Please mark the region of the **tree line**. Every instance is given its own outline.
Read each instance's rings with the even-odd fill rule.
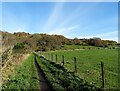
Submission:
[[[61,49],[62,45],[75,45],[90,46],[88,45],[93,46],[102,47],[106,48],[105,47],[117,45],[117,42],[112,40],[103,40],[100,38],[96,37],[88,39],[77,39],[79,38],[69,39],[67,38],[62,35],[55,35],[41,34],[35,33],[37,34],[31,34],[23,32],[19,32],[15,33],[2,32],[2,39],[3,41],[2,45],[5,46],[14,46],[13,49],[13,50],[17,51],[22,50],[22,52],[26,52],[39,51],[44,51],[57,50]]]

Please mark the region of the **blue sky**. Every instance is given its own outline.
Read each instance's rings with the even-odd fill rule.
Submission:
[[[39,33],[56,34],[60,34],[65,36],[68,38],[76,38],[74,37],[81,38],[86,38],[99,37],[103,39],[116,40],[117,42],[118,38],[118,3],[116,2],[91,2],[78,2],[74,3],[66,2],[57,2],[59,3],[51,2],[8,2],[10,3],[5,2],[3,3],[2,4],[2,20],[3,30],[6,31],[13,33],[14,32],[28,32],[33,34],[34,33]]]

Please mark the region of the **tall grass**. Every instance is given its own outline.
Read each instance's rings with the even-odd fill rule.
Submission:
[[[9,80],[5,83],[2,85],[2,89],[6,90],[10,89],[14,89],[19,90],[24,89],[28,90],[29,89],[40,89],[39,83],[39,79],[36,68],[35,67],[34,62],[34,58],[33,60],[34,56],[33,54],[31,55],[18,67],[17,66],[15,72],[11,75]]]

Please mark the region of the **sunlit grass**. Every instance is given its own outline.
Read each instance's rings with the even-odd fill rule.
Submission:
[[[66,51],[49,52],[44,52],[43,55],[47,57],[47,58],[51,60],[51,57],[50,57],[53,53],[53,59],[52,61],[56,62],[56,59],[55,57],[56,53],[58,57],[58,61],[57,63],[63,64],[62,63],[62,55],[64,55],[65,63],[65,68],[66,68],[71,71],[74,71],[74,57],[78,58],[77,59],[77,68],[78,72],[77,74],[82,78],[90,82],[92,82],[98,86],[100,87],[101,85],[101,61],[104,62],[105,78],[105,88],[117,88],[118,80],[118,50],[116,49],[95,49],[91,50],[82,50]]]
[[[34,58],[33,60],[34,56],[33,54],[31,55],[18,67],[17,66],[15,72],[11,75],[9,80],[5,83],[3,84],[2,89],[6,89],[4,90],[11,89],[19,89],[17,90],[24,89],[39,89],[39,80],[38,76],[37,71],[34,64]]]

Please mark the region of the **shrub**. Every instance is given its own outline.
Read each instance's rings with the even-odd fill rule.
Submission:
[[[114,49],[115,49],[115,47],[111,47]]]
[[[24,44],[23,43],[19,43],[15,45],[13,49],[23,49],[24,48]]]
[[[85,49],[85,47],[82,48]]]

